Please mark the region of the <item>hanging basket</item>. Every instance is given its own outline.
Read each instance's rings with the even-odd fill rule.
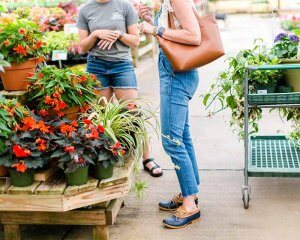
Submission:
[[[24,90],[25,86],[25,82],[28,77],[29,73],[33,73],[36,69],[37,63],[36,59],[30,59],[23,63],[11,63],[11,67],[5,67],[5,72],[0,72],[0,76],[2,80],[4,88],[4,90],[13,91]]]

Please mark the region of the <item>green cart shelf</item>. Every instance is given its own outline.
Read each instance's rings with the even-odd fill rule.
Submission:
[[[300,145],[300,141],[290,141],[286,136],[249,136],[249,110],[252,108],[300,108],[300,93],[290,93],[254,94],[249,93],[249,72],[252,71],[275,70],[286,70],[295,69],[300,70],[300,64],[283,64],[280,65],[248,66],[246,69],[244,85],[245,89],[245,110],[244,129],[245,135],[244,139],[245,155],[244,184],[242,187],[242,192],[244,207],[246,210],[249,206],[251,188],[249,184],[249,177],[300,177]]]
[[[250,157],[248,165],[248,170],[249,176],[256,177],[300,177],[300,141],[290,141],[287,137],[283,136],[259,136],[255,137],[250,137]]]
[[[288,104],[299,104],[300,102],[300,93],[276,93],[272,94],[249,94],[248,99],[249,104],[252,105],[269,105]]]

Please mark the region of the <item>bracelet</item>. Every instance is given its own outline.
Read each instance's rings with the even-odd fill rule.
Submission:
[[[155,36],[159,35],[158,34],[158,28],[156,27],[154,27],[152,35]]]
[[[157,32],[157,34],[159,37],[163,37],[164,31],[165,33],[165,28],[164,27],[160,27]]]

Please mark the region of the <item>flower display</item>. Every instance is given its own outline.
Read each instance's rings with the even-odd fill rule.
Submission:
[[[100,83],[94,75],[85,72],[72,70],[68,68],[64,69],[60,69],[53,67],[44,67],[28,79],[27,86],[28,91],[25,95],[26,104],[32,109],[35,109],[40,115],[45,116],[51,115],[51,111],[60,117],[64,116],[64,110],[70,107],[79,106],[86,109],[88,104],[95,100],[95,96],[94,89],[100,87]]]
[[[0,50],[4,57],[8,62],[21,63],[32,58],[36,58],[42,60],[45,56],[45,51],[44,46],[47,44],[41,39],[43,38],[42,33],[38,30],[38,26],[33,22],[26,19],[15,19],[5,22],[0,22],[0,32],[1,30],[0,39]]]

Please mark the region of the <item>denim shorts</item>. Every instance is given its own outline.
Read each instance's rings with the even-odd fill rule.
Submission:
[[[87,62],[87,72],[90,73],[95,74],[98,79],[101,83],[103,89],[109,88],[132,89],[137,89],[137,81],[132,62],[130,61],[117,61],[115,62],[102,60],[94,56],[90,55],[89,54]]]

